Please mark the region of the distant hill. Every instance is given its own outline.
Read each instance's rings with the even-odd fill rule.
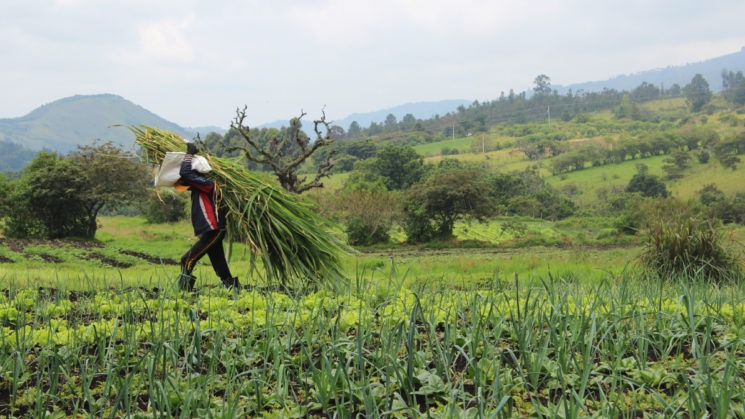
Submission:
[[[341,119],[327,118],[333,125],[337,125],[347,131],[351,123],[355,121],[363,128],[369,127],[371,123],[383,123],[389,114],[394,115],[400,122],[406,114],[412,114],[416,119],[429,119],[438,115],[442,116],[448,113],[454,113],[459,106],[466,106],[471,104],[474,100],[463,100],[456,99],[452,100],[447,100],[423,102],[410,103],[375,111],[363,113],[354,113]],[[309,115],[303,119],[303,130],[311,134],[313,126],[312,121],[320,115]],[[278,128],[288,125],[288,120],[280,121],[275,121],[271,123],[261,125],[260,128]]]
[[[169,130],[186,137],[191,137],[192,131],[166,120],[147,110],[117,95],[109,94],[78,95],[58,100],[42,106],[23,117],[8,119],[0,119],[0,142],[8,142],[18,144],[30,150],[47,149],[63,153],[76,149],[78,144],[89,144],[97,140],[110,141],[125,148],[131,147],[134,142],[134,135],[124,127],[114,127],[114,125],[146,125]]]
[[[722,70],[737,72],[741,71],[745,72],[745,46],[739,52],[722,56],[699,62],[687,64],[682,66],[671,66],[660,69],[656,69],[628,75],[620,75],[607,80],[579,83],[566,86],[553,86],[560,94],[564,94],[570,89],[576,93],[582,90],[587,91],[600,91],[606,88],[621,91],[631,91],[644,82],[652,84],[665,89],[677,83],[681,88],[689,83],[696,74],[701,74],[707,81],[711,90],[717,92],[722,91]]]

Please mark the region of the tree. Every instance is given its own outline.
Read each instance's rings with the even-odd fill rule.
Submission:
[[[664,162],[663,169],[667,174],[665,179],[678,179],[682,177],[682,172],[689,167],[689,162],[691,158],[690,154],[681,150],[675,150],[666,158],[662,161]]]
[[[352,121],[347,131],[348,138],[349,137],[355,137],[360,135],[361,133],[361,128],[358,122],[356,121]]]
[[[640,172],[633,176],[626,188],[626,192],[637,192],[646,197],[652,197],[654,198],[659,197],[664,198],[668,196],[668,192],[665,185],[658,176]]]
[[[97,229],[97,216],[104,207],[111,209],[144,199],[146,191],[146,184],[148,177],[147,169],[139,160],[111,142],[107,142],[102,144],[82,145],[70,157],[73,162],[83,168],[84,188],[79,191],[83,201],[87,223],[85,238],[94,239]]]
[[[576,211],[576,204],[547,183],[539,174],[536,168],[529,168],[524,171],[509,173],[499,173],[492,175],[489,179],[490,188],[489,192],[498,208],[506,213],[530,216],[555,220],[565,218]]]
[[[654,85],[645,81],[640,85],[633,90],[630,94],[631,99],[636,102],[646,101],[659,98],[660,96],[660,89]]]
[[[722,75],[723,81],[723,95],[725,99],[731,103],[738,105],[742,105],[745,104],[745,77],[742,71],[735,73],[731,71],[723,71]]]
[[[111,209],[137,201],[144,196],[148,174],[146,168],[136,157],[129,155],[110,142],[102,144],[95,143],[88,146],[79,146],[76,152],[67,157],[61,157],[54,153],[41,152],[24,171],[8,203],[11,207],[6,229],[9,235],[20,237],[61,238],[70,236],[94,239],[97,229],[97,216],[105,206]]]
[[[372,141],[368,140],[363,140],[361,141],[357,141],[349,142],[345,143],[344,152],[355,157],[359,159],[366,159],[371,158],[375,156],[377,152],[377,148],[376,144]]]
[[[425,180],[412,186],[405,199],[404,208],[407,217],[405,227],[409,241],[427,241],[433,239],[448,239],[452,237],[454,225],[457,220],[466,217],[472,217],[480,221],[493,214],[494,206],[489,194],[489,185],[481,170],[473,168],[456,168],[437,170]]]
[[[334,140],[343,139],[346,135],[345,131],[344,130],[341,126],[337,125],[331,125],[330,130],[329,137]]]
[[[725,200],[725,195],[715,184],[711,183],[705,185],[702,189],[697,192],[699,199],[700,203],[705,206],[711,206],[711,205]]]
[[[403,131],[417,131],[422,129],[421,121],[418,121],[414,115],[410,113],[404,115],[399,124],[399,128]]]
[[[549,95],[552,93],[551,82],[551,78],[544,74],[539,74],[534,80],[534,87],[533,89],[536,95]]]
[[[398,124],[396,116],[390,113],[386,116],[385,122],[384,120],[384,125],[387,132],[392,132],[397,130],[398,128]]]
[[[373,168],[377,174],[384,178],[385,185],[390,190],[399,190],[406,189],[420,180],[424,172],[424,165],[423,158],[417,153],[413,147],[407,146],[399,146],[389,145],[378,151],[375,163]]]
[[[9,208],[8,207],[9,202],[8,197],[11,192],[11,184],[6,177],[6,176],[0,173],[0,214],[7,214]],[[0,219],[2,219],[2,215],[0,215]]]
[[[83,169],[70,160],[61,159],[56,153],[42,151],[24,171],[23,176],[15,182],[14,192],[9,196],[7,219],[3,231],[9,237],[32,238],[46,238],[53,239],[71,236],[82,236],[87,224],[83,217],[85,211],[81,193],[85,185]]]
[[[641,118],[641,111],[638,105],[632,102],[629,94],[624,94],[621,99],[619,105],[615,108],[613,110],[614,115],[618,118],[628,118],[632,119],[637,120]]]
[[[712,99],[712,93],[709,87],[709,84],[701,74],[696,74],[688,85],[683,88],[683,92],[686,98],[687,103],[693,112],[698,112]]]
[[[300,177],[298,173],[301,165],[319,149],[332,143],[331,130],[323,112],[321,119],[314,121],[315,140],[311,142],[309,137],[303,132],[301,120],[306,114],[302,111],[300,117],[290,119],[290,126],[284,135],[275,136],[265,143],[259,142],[245,122],[246,116],[246,107],[236,110],[236,116],[231,123],[231,128],[237,130],[244,141],[244,145],[231,148],[240,150],[247,159],[256,163],[269,166],[274,173],[282,187],[291,192],[299,194],[313,188],[323,188],[322,178],[329,176],[334,165],[332,160],[334,153],[329,153],[325,161],[318,165],[315,176],[311,181],[306,177]]]
[[[735,170],[737,169],[737,165],[741,162],[739,155],[745,152],[745,134],[738,134],[733,138],[718,142],[714,147],[714,153],[722,166]]]

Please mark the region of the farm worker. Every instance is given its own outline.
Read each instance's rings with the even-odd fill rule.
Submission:
[[[191,192],[191,219],[195,234],[198,238],[197,242],[183,255],[180,262],[181,270],[178,280],[180,288],[189,291],[193,290],[196,279],[192,272],[197,262],[206,254],[208,255],[214,270],[225,286],[231,288],[240,288],[237,277],[233,277],[230,271],[223,247],[223,239],[225,235],[225,215],[223,210],[215,206],[214,182],[192,168],[192,158],[199,151],[193,142],[187,142],[187,152],[181,165],[179,183],[187,186]]]

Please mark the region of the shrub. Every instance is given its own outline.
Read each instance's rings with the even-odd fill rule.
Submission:
[[[669,218],[662,217],[652,222],[649,229],[647,242],[640,256],[641,263],[646,270],[657,275],[661,278],[688,277],[701,277],[718,282],[737,278],[741,272],[740,260],[731,253],[723,244],[723,239],[718,225],[710,220],[702,219],[687,215],[676,215]]]
[[[16,181],[7,203],[6,222],[4,228],[4,234],[9,237],[54,239],[68,237],[84,237],[88,221],[85,216],[85,204],[81,196],[85,190],[84,169],[70,160],[59,158],[55,153],[41,152],[26,169],[22,178]]]
[[[428,213],[421,207],[415,208],[408,208],[406,218],[403,224],[404,231],[407,237],[407,241],[411,243],[422,243],[434,240],[438,235],[438,230]]]
[[[365,246],[389,242],[389,233],[396,219],[400,218],[400,205],[398,193],[386,190],[382,183],[356,183],[345,186],[341,191],[326,195],[323,199],[318,200],[324,215],[341,221],[346,224],[345,230],[349,244]]]
[[[388,225],[373,225],[369,223],[361,216],[354,216],[349,219],[345,231],[346,231],[348,243],[355,246],[366,246],[388,242],[390,238],[388,232]]]
[[[146,200],[139,205],[140,211],[149,223],[161,223],[176,222],[187,217],[188,193],[178,193],[168,190],[164,190],[159,193],[152,190],[148,192]]]
[[[668,192],[665,184],[661,181],[659,177],[657,176],[642,172],[634,175],[627,186],[626,192],[637,192],[646,197],[660,197],[664,198],[668,196]]]

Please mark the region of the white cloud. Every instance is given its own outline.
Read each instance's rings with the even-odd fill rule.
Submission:
[[[0,117],[17,116],[49,100],[77,93],[115,92],[181,124],[224,124],[236,107],[247,103],[253,123],[289,118],[303,108],[311,114],[325,105],[334,118],[414,101],[456,98],[488,100],[498,97],[500,91],[529,89],[536,74],[548,74],[556,85],[608,78],[620,74],[697,61],[739,51],[745,42],[741,21],[745,6],[741,0],[714,0],[705,4],[692,0],[601,2],[594,0],[271,0],[13,0],[0,3],[0,54],[8,58],[0,70],[0,89],[9,100],[0,102]]]
[[[195,51],[188,37],[188,32],[194,19],[191,15],[177,20],[167,19],[141,23],[138,25],[139,41],[139,47],[140,51],[148,61],[153,60],[165,62],[171,62],[179,64],[185,64],[191,62],[195,56]]]

